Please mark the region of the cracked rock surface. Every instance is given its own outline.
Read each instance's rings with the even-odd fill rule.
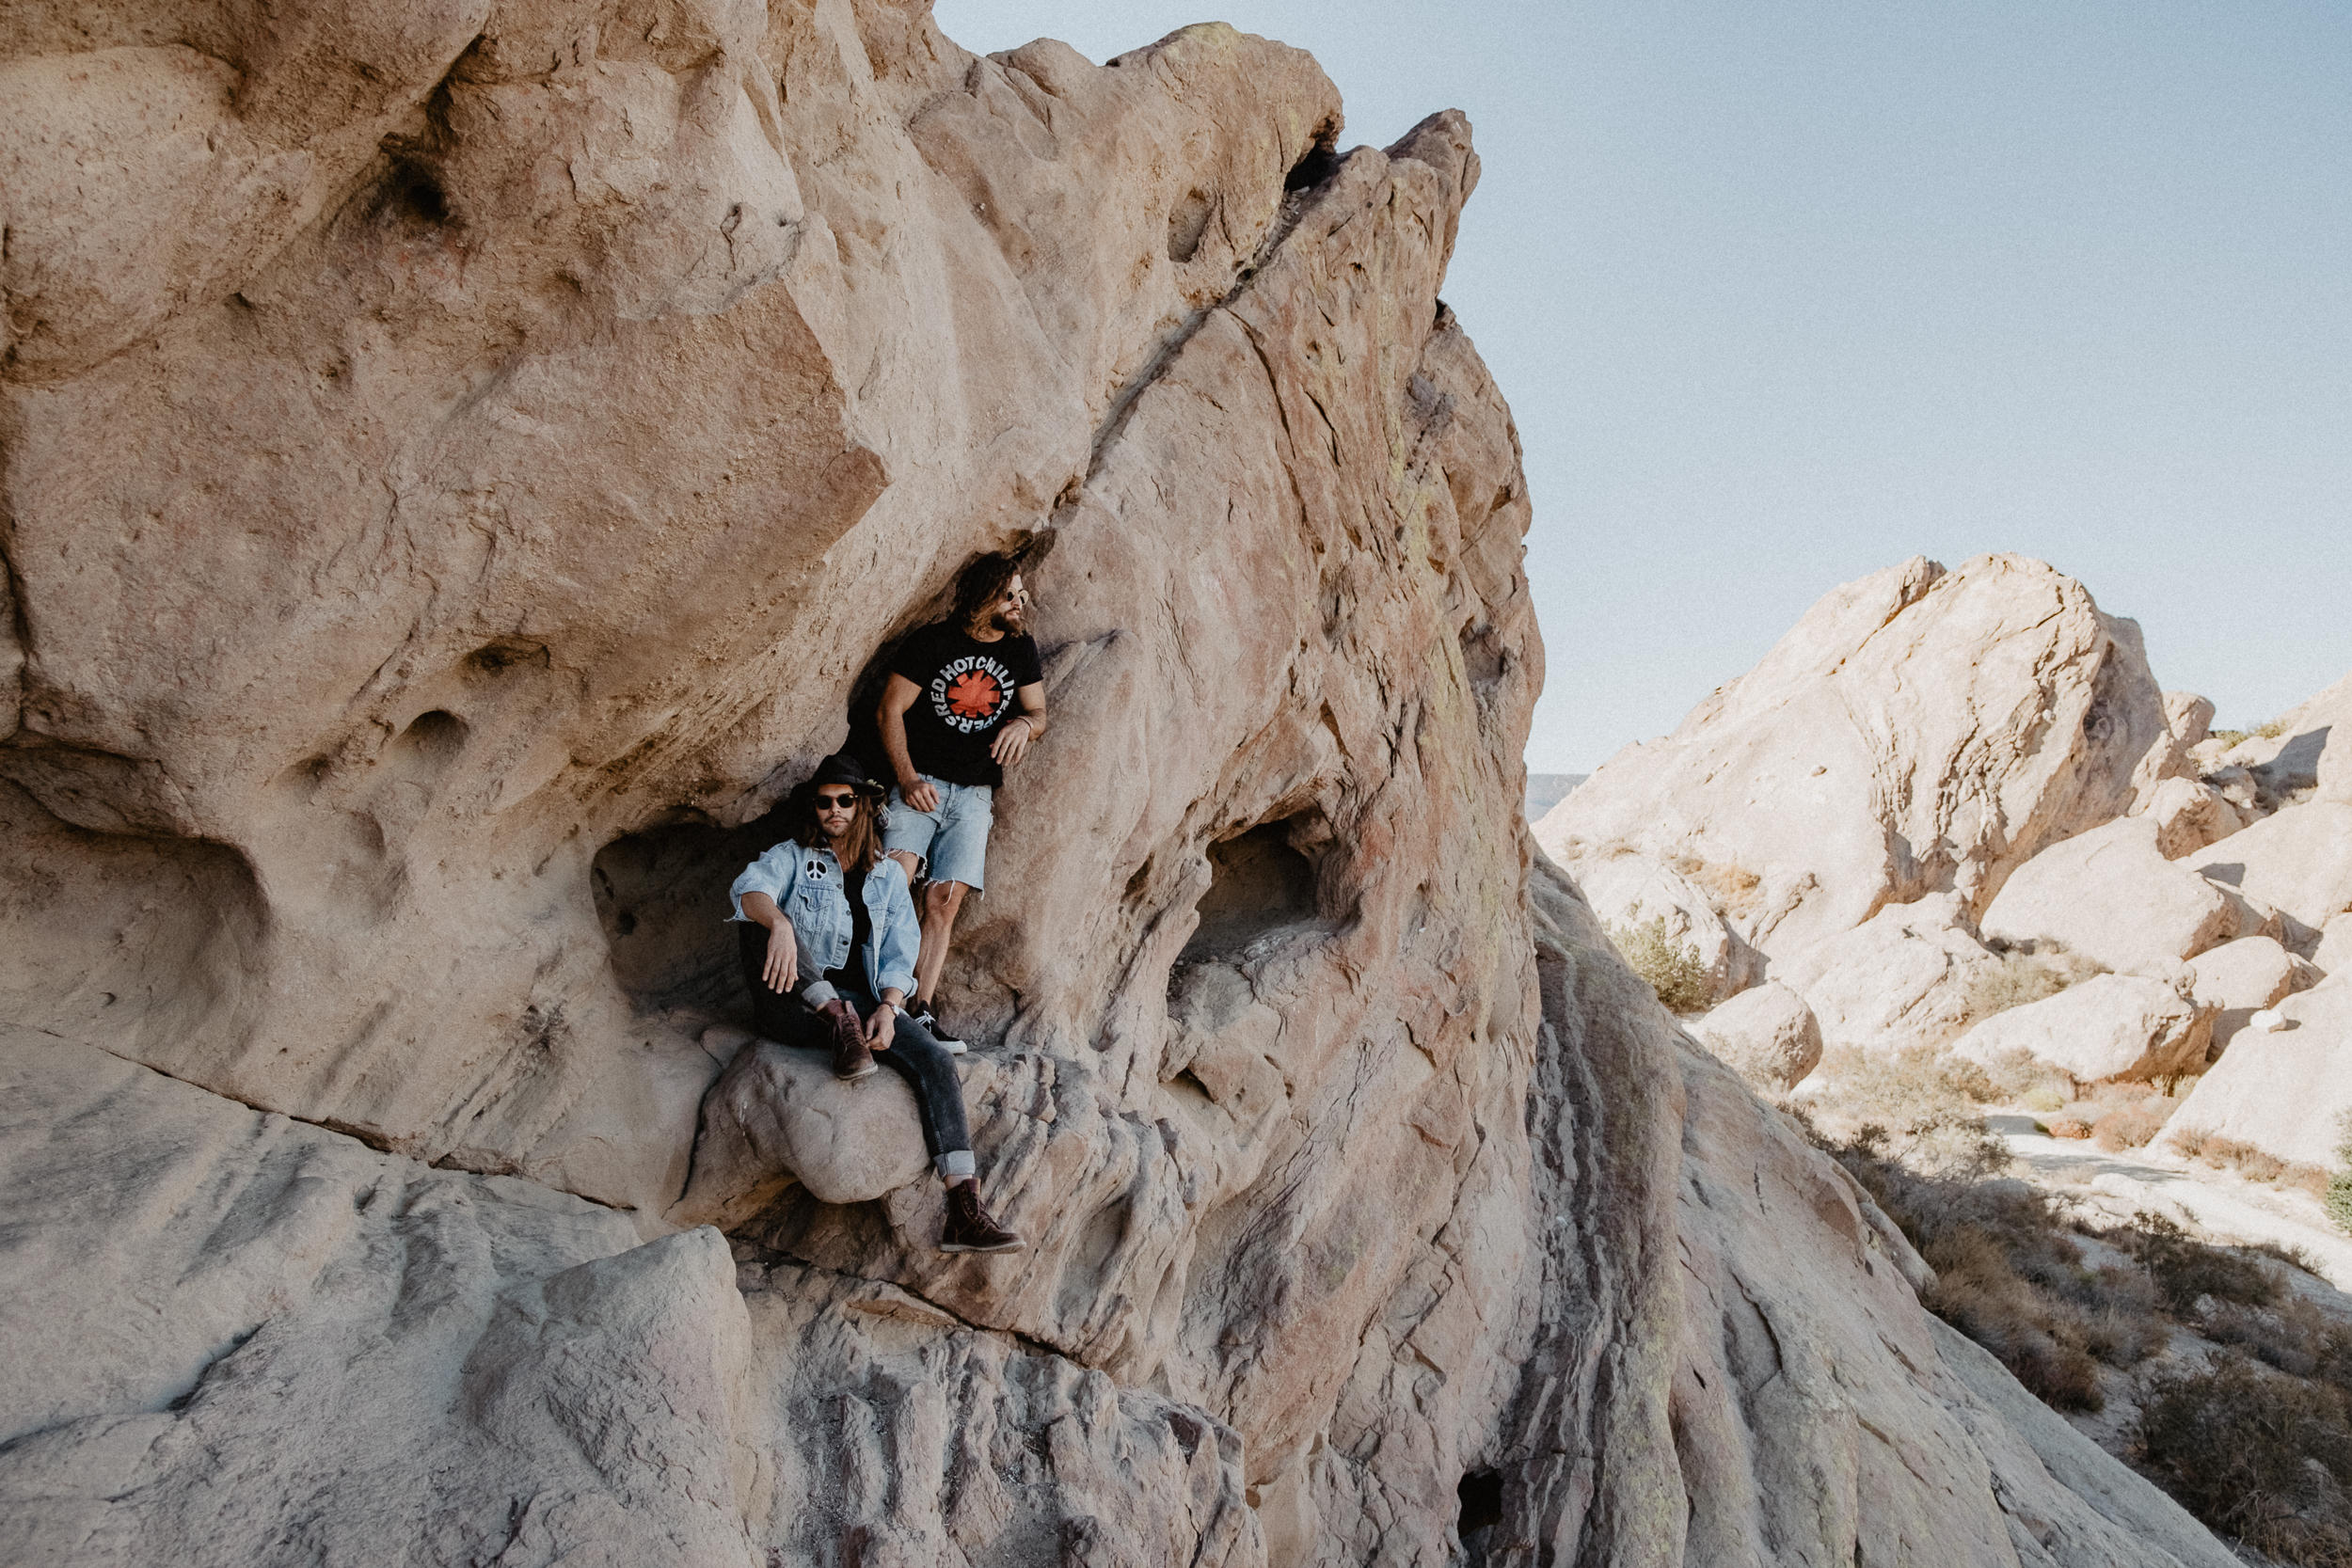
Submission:
[[[2058,1451],[1951,1361],[1914,1294],[1921,1266],[1834,1168],[1683,1041],[1523,828],[1521,754],[1543,657],[1519,562],[1531,512],[1507,405],[1438,291],[1479,165],[1458,113],[1338,156],[1339,98],[1306,55],[1211,24],[1097,66],[1050,40],[982,59],[944,39],[918,0],[462,0],[368,12],[321,0],[260,10],[32,3],[0,22],[0,541],[7,562],[0,676],[0,1532],[23,1562],[639,1564],[2217,1562],[2203,1536],[2101,1456]],[[932,616],[972,554],[1025,544],[1055,723],[1000,799],[986,897],[967,910],[942,1009],[976,1047],[961,1070],[992,1205],[1031,1243],[1011,1256],[946,1258],[918,1150],[852,1148],[850,1121],[771,1138],[749,1112],[726,1192],[678,1212],[739,1000],[723,892],[784,788],[843,741],[878,653]],[[2021,852],[2085,790],[2123,791],[2142,740],[2127,637],[2052,586],[2042,642],[2084,741],[2001,820]],[[1993,820],[1971,784],[1929,826]]]

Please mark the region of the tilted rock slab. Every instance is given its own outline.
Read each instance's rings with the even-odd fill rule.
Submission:
[[[1981,989],[2001,968],[2001,960],[1982,943],[1957,894],[1942,894],[1886,908],[1853,929],[1820,942],[1773,968],[1773,979],[1802,993],[1817,1018],[1826,1044],[1888,1052],[1943,1047],[1958,1037],[1982,1014]]]
[[[2160,782],[2139,812],[2156,822],[2156,847],[2166,860],[2178,860],[2225,838],[2246,825],[2235,809],[2218,790],[2200,780],[2175,776]]]
[[[2285,932],[2290,945],[2308,948],[2329,922],[2352,908],[2352,803],[2319,800],[2287,807],[2191,858],[2190,863],[2208,879],[2278,910],[2293,923]]]
[[[2023,1052],[2083,1083],[2150,1079],[2195,1070],[2205,1060],[2219,1006],[2182,997],[2167,983],[2135,974],[2096,974],[2051,996],[1997,1013],[1974,1027],[1952,1048],[1958,1054],[1989,1066],[2013,1052]]]
[[[1701,703],[1672,735],[1622,751],[1542,819],[1536,839],[1571,871],[1624,847],[1652,857],[1710,888],[1736,930],[1777,960],[1862,923],[1883,906],[1951,890],[1979,916],[2013,868],[2045,847],[2122,813],[2167,773],[2185,770],[2135,624],[2103,614],[2078,582],[2026,557],[1988,555],[1950,571],[1921,557],[1832,591],[1754,669]]]
[[[2245,901],[2182,863],[2167,860],[2159,849],[2159,824],[2145,816],[2115,820],[2045,850],[2012,874],[1982,918],[1986,937],[2024,942],[2050,940],[2106,967],[2142,974],[2169,976],[2180,963],[2219,944],[2257,932],[2264,920]]]
[[[2270,1032],[2241,1028],[2167,1124],[2166,1137],[2171,1141],[2192,1132],[2235,1140],[2283,1160],[2332,1172],[2339,1165],[2338,1149],[2347,1139],[2346,1115],[2352,1114],[2352,976],[2337,976],[2277,1004],[2283,1023]]]
[[[1899,1267],[1881,1279],[1823,1163],[1792,1141],[1773,1245],[1838,1261],[1786,1277],[1856,1335],[1811,1355],[1867,1388],[1877,1432],[1932,1431],[1928,1460],[1853,1423],[1762,1418],[1685,1451],[1669,1398],[1683,1359],[1733,1375],[1720,1313],[1685,1314],[1682,1098],[1672,1026],[1548,870],[1541,890],[1576,940],[1531,935],[1519,760],[1542,660],[1519,559],[1530,511],[1508,409],[1438,292],[1477,164],[1457,114],[1339,158],[1337,93],[1305,55],[1209,25],[1099,67],[1049,41],[983,60],[940,37],[922,6],[518,2],[342,14],[278,7],[264,33],[209,14],[39,5],[9,16],[7,142],[6,617],[0,619],[0,991],[26,1090],[9,1101],[8,1323],[61,1326],[23,1372],[0,1486],[27,1556],[245,1564],[294,1542],[326,1560],[1428,1562],[1454,1557],[1464,1478],[1496,1499],[1486,1560],[1643,1564],[1682,1556],[1697,1493],[1725,1472],[1872,1477],[1727,1529],[1847,1561],[1865,1540],[2000,1558],[2017,1497],[2069,1542],[2103,1514],[1966,1440]],[[992,1200],[1031,1241],[1020,1255],[941,1257],[933,1180],[836,1207],[795,1184],[734,1232],[670,1231],[715,1063],[698,1037],[739,1001],[723,893],[783,789],[838,744],[879,649],[943,610],[948,579],[976,551],[1029,544],[1055,727],[1012,779],[944,1002],[981,1047],[962,1071]],[[2050,754],[2124,746],[2137,719],[2058,705]],[[200,1158],[161,1159],[150,1095],[203,1107]],[[2088,642],[2062,689],[2101,689]]]

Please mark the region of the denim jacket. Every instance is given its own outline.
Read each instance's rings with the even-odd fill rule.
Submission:
[[[842,868],[829,847],[804,849],[789,839],[775,846],[745,868],[729,890],[735,921],[745,920],[741,900],[749,893],[768,894],[791,923],[800,948],[799,981],[804,984],[847,962],[852,940],[852,922]],[[865,878],[864,894],[871,919],[872,936],[864,954],[867,988],[876,998],[891,987],[911,997],[916,986],[914,972],[921,930],[903,867],[887,855],[880,857]]]

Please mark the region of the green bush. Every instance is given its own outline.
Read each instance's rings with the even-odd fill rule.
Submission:
[[[2340,1228],[2352,1232],[2352,1117],[2340,1125],[2340,1139],[2336,1148],[2338,1168],[2329,1175],[2323,1197],[2324,1206],[2329,1217]]]
[[[1668,929],[1666,916],[1661,915],[1634,925],[1611,924],[1605,928],[1610,941],[1633,972],[1650,985],[1662,1005],[1678,1015],[1706,1010],[1712,999],[1712,981],[1707,966],[1695,945],[1677,942]]]

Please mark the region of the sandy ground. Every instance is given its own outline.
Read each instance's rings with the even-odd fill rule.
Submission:
[[[2330,1223],[2317,1199],[2299,1190],[2253,1181],[2233,1173],[2149,1148],[2107,1153],[2086,1140],[2058,1140],[2035,1130],[2035,1117],[2023,1112],[1995,1112],[1986,1117],[1989,1126],[2004,1139],[2017,1162],[2010,1174],[2121,1220],[2140,1209],[2154,1210],[2218,1242],[2268,1243],[2297,1248],[2313,1261],[2320,1275],[2340,1291],[2352,1291],[2352,1240]]]

